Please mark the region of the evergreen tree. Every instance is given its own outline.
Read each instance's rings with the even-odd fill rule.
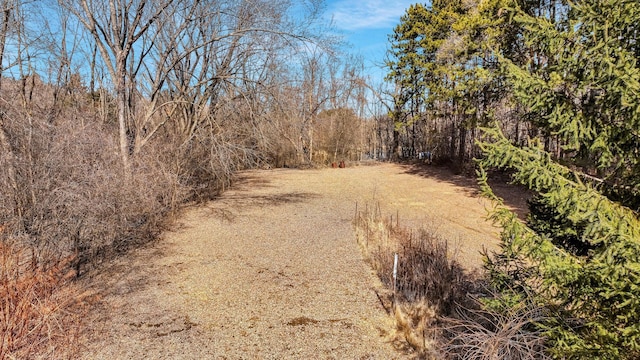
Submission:
[[[393,149],[399,156],[401,146],[400,141],[400,133],[417,120],[424,109],[424,98],[426,90],[426,82],[429,76],[429,69],[432,55],[424,45],[427,40],[426,31],[432,13],[422,4],[416,4],[410,6],[402,17],[400,23],[389,37],[391,48],[386,64],[390,71],[386,79],[395,83],[397,92],[394,102],[394,109],[391,116],[395,124]]]
[[[461,10],[461,0],[455,1],[434,1],[430,7],[421,4],[411,5],[390,37],[391,47],[387,64],[390,70],[386,80],[394,82],[399,89],[398,94],[395,99],[395,110],[392,116],[396,121],[396,129],[401,130],[432,114],[451,115],[452,83],[451,76],[444,72],[438,58],[442,44],[450,37],[452,26]],[[455,135],[450,141],[455,142]],[[456,129],[456,123],[451,126]]]
[[[534,11],[524,6],[512,8],[510,14],[532,56],[524,64],[504,54],[498,54],[518,105],[525,109],[526,117],[541,131],[524,147],[519,147],[508,140],[498,128],[485,129],[486,138],[481,144],[485,156],[481,162],[482,168],[494,167],[514,169],[514,180],[539,193],[528,227],[502,206],[498,206],[493,216],[504,228],[501,253],[488,259],[488,267],[495,283],[513,297],[532,296],[551,311],[549,320],[541,325],[549,338],[552,354],[559,358],[600,359],[640,359],[640,222],[636,213],[640,154],[640,74],[637,38],[640,21],[640,4],[635,0],[584,0],[569,4],[549,2],[545,8]],[[551,153],[545,144],[550,137],[555,137],[561,147]],[[481,178],[487,194],[492,196],[482,169]]]
[[[640,222],[637,215],[640,205],[640,47],[639,41],[640,3],[636,0],[500,0],[452,1],[439,0],[429,6],[415,5],[410,8],[391,38],[393,59],[387,63],[391,70],[388,77],[402,89],[396,99],[396,129],[402,128],[415,118],[416,111],[443,118],[450,124],[450,156],[464,159],[467,132],[494,118],[495,127],[483,129],[484,137],[478,144],[483,154],[479,163],[480,179],[486,194],[498,202],[492,217],[503,226],[502,251],[487,258],[487,268],[495,285],[503,291],[505,304],[515,306],[524,297],[530,297],[549,310],[548,320],[539,325],[548,337],[551,354],[558,358],[595,359],[640,359]],[[530,203],[531,213],[526,224],[505,208],[487,185],[484,168],[510,168],[515,180],[539,194]],[[513,126],[508,121],[527,124],[526,137],[522,138],[516,125],[514,142],[502,130]],[[509,113],[507,122],[495,115]]]
[[[511,54],[515,37],[500,9],[512,0],[489,0],[474,4],[468,1],[434,1],[430,7],[418,4],[410,7],[390,38],[391,43],[390,60],[386,63],[390,70],[387,80],[393,81],[399,89],[396,99],[396,111],[392,114],[396,120],[398,129],[404,129],[416,118],[434,118],[442,126],[434,125],[428,128],[432,132],[429,136],[449,139],[438,143],[446,158],[458,160],[458,164],[462,165],[469,160],[474,153],[471,148],[476,137],[476,127],[488,121],[494,105],[502,100],[506,91],[495,53],[504,47]]]
[[[504,81],[503,76],[499,70],[496,54],[503,45],[505,32],[505,18],[500,16],[500,9],[506,0],[492,0],[465,7],[461,4],[456,9],[449,8],[450,18],[454,19],[448,38],[440,46],[437,57],[441,88],[439,92],[441,101],[451,104],[451,115],[456,133],[451,136],[459,140],[451,150],[452,154],[457,149],[456,157],[461,165],[470,159],[470,155],[474,155],[470,148],[476,136],[477,125],[486,125],[494,110],[499,104],[507,90],[503,87]]]

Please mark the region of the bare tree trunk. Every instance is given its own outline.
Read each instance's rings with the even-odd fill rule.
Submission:
[[[392,160],[397,160],[401,158],[402,156],[402,148],[400,140],[400,132],[394,126],[393,135],[393,149]]]
[[[313,138],[313,124],[311,124],[311,125],[309,128],[309,145],[308,149],[309,153],[309,163],[313,163],[313,153],[314,149]]]
[[[457,161],[458,159],[458,165],[462,168],[465,162],[466,156],[466,151],[467,134],[468,132],[464,125],[460,125],[459,128],[459,143]]]
[[[130,158],[129,160],[130,155],[128,135],[127,117],[128,113],[128,106],[126,92],[125,74],[122,74],[116,85],[116,98],[118,113],[119,141],[120,155],[123,167],[125,177],[129,177],[131,173]]]
[[[2,28],[0,34],[0,92],[2,88],[2,84],[4,69],[4,57],[5,53],[6,41],[9,30],[9,24],[11,17],[11,12],[13,7],[9,5],[6,0],[1,3],[3,7],[2,12]]]

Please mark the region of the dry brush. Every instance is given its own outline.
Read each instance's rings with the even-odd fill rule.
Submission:
[[[526,303],[514,309],[500,309],[491,306],[494,297],[483,274],[470,272],[461,265],[454,250],[449,247],[448,241],[429,228],[416,230],[401,226],[398,218],[382,216],[379,206],[366,206],[365,210],[357,212],[354,221],[358,242],[366,260],[376,272],[386,288],[385,294],[379,296],[384,306],[395,319],[396,327],[393,337],[395,343],[404,348],[408,348],[421,359],[465,359],[474,360],[497,359],[546,359],[543,335],[532,325],[545,318],[545,311],[532,303]]]

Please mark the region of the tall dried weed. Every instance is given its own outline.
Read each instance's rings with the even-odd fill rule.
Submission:
[[[523,360],[546,359],[550,358],[545,352],[545,342],[540,330],[536,327],[536,323],[542,322],[545,318],[545,310],[531,303],[526,302],[520,306],[500,311],[480,306],[476,309],[459,309],[457,316],[444,318],[442,327],[443,337],[448,340],[442,347],[444,352],[449,358],[458,359],[481,360],[496,360],[500,359]]]
[[[0,242],[0,359],[71,359],[76,357],[79,350],[77,340],[82,324],[83,314],[86,308],[83,301],[86,296],[70,280],[74,275],[69,269],[70,259],[43,262],[37,258],[32,250],[24,246],[7,242]]]
[[[381,298],[391,304],[385,307],[393,310],[396,325],[394,342],[406,344],[421,359],[466,359],[470,360],[527,359],[546,359],[543,337],[534,325],[543,317],[543,310],[530,304],[517,310],[510,309],[492,310],[484,306],[478,298],[491,299],[491,292],[487,290],[486,283],[480,275],[467,272],[456,259],[456,252],[449,248],[447,241],[428,229],[416,231],[400,226],[398,219],[382,217],[379,206],[372,207],[366,206],[364,211],[357,212],[354,220],[358,240],[365,258],[376,272],[387,289],[386,296]],[[398,256],[397,272],[394,280],[394,257]]]
[[[455,252],[451,251],[446,240],[438,236],[435,232],[423,229],[417,232],[399,225],[398,219],[394,222],[393,218],[383,218],[378,207],[373,207],[371,212],[367,206],[364,211],[358,213],[355,220],[359,243],[367,260],[389,291],[388,296],[391,303],[396,321],[396,334],[408,344],[424,358],[439,358],[439,344],[437,328],[441,317],[452,315],[457,307],[468,302],[467,293],[472,291],[474,286],[473,279],[455,259]],[[398,259],[395,280],[393,274],[396,253]]]

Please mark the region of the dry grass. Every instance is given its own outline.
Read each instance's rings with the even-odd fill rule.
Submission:
[[[442,328],[447,342],[443,347],[445,352],[450,358],[476,360],[496,360],[501,359],[524,360],[544,359],[551,358],[545,353],[544,338],[535,327],[535,322],[541,322],[545,317],[543,309],[532,304],[525,304],[519,307],[507,310],[503,312],[485,309],[479,310],[460,309],[457,318],[450,317],[445,319]]]
[[[398,221],[394,222],[393,217],[382,218],[378,205],[370,212],[368,206],[364,210],[358,213],[355,220],[359,243],[367,260],[390,291],[389,295],[396,321],[397,336],[403,339],[424,358],[435,358],[439,357],[437,328],[440,317],[452,315],[459,305],[468,302],[467,293],[473,290],[473,278],[455,259],[455,253],[450,250],[447,241],[425,229],[416,232],[399,225]],[[398,259],[396,276],[394,280],[394,258],[397,253]]]
[[[396,342],[403,341],[410,346],[413,350],[417,351],[419,357],[427,359],[440,359],[442,354],[439,350],[440,346],[434,328],[436,328],[438,320],[438,315],[433,306],[426,300],[421,300],[417,302],[409,302],[397,303],[394,309],[394,315],[396,326],[395,330]]]
[[[79,349],[77,341],[82,324],[82,316],[85,310],[83,303],[84,296],[70,280],[75,274],[68,270],[71,259],[49,263],[43,263],[35,257],[31,249],[16,244],[0,243],[0,359],[68,359],[75,358]]]
[[[454,304],[465,301],[467,293],[473,289],[473,276],[460,265],[456,258],[456,252],[450,249],[447,241],[433,232],[423,228],[417,232],[399,225],[398,220],[394,224],[393,216],[383,219],[378,208],[370,212],[368,208],[358,214],[356,220],[358,239],[367,259],[385,285],[394,291],[395,302],[408,302],[417,303],[423,300],[428,300],[438,314],[445,315],[453,314]],[[398,255],[397,275],[394,282],[393,271],[395,254]]]
[[[370,212],[368,205],[364,211],[358,212],[355,219],[358,241],[366,259],[389,290],[385,300],[392,305],[386,307],[393,310],[396,326],[395,333],[396,340],[409,345],[421,359],[466,359],[473,360],[524,359],[545,359],[544,339],[534,325],[544,318],[542,309],[530,303],[516,309],[490,310],[475,298],[490,299],[491,295],[480,274],[467,272],[456,259],[456,252],[450,249],[447,241],[428,229],[416,231],[400,226],[396,217],[382,218],[379,206],[373,207]],[[398,259],[397,273],[394,280],[394,258],[397,253]]]

